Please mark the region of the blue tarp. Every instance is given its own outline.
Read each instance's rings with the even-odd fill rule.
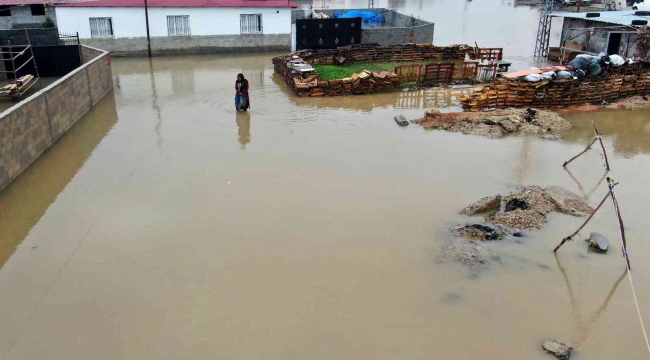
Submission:
[[[372,11],[352,10],[345,13],[335,13],[333,18],[351,18],[362,17],[362,23],[364,23],[380,25],[385,22],[385,16],[381,13],[376,14]]]

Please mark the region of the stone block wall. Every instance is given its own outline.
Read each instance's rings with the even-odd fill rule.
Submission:
[[[12,16],[0,16],[0,29],[4,30],[11,29],[13,24],[42,24],[48,16],[52,19],[56,25],[56,15],[53,6],[46,6],[45,11],[46,11],[45,15],[39,16],[33,16],[31,13],[31,9],[29,5],[23,6],[11,6],[10,11]]]
[[[110,63],[108,53],[97,49],[82,49],[82,56],[98,54],[95,58],[89,61],[74,71],[9,109],[0,114],[0,191],[18,176],[48,148],[82,117],[88,111],[113,87]]]
[[[291,34],[244,34],[242,35],[183,36],[169,37],[151,37],[152,54],[157,55],[209,54],[214,53],[223,53],[253,51],[285,51],[291,48]],[[94,38],[80,39],[84,45],[100,48],[110,52],[114,56],[142,56],[147,54],[147,40],[145,36],[135,38]]]

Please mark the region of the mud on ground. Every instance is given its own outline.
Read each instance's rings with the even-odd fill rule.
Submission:
[[[610,103],[606,103],[598,105],[596,104],[588,104],[571,106],[555,110],[559,113],[582,112],[586,111],[609,110],[633,110],[646,108],[650,108],[650,98],[638,95],[620,99]]]

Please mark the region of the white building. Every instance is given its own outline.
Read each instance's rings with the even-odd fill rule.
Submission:
[[[148,0],[149,27],[152,51],[156,53],[196,53],[244,50],[286,50],[290,48],[291,38],[291,9],[297,6],[288,0]],[[98,0],[86,2],[56,5],[56,14],[59,31],[65,33],[79,33],[82,43],[107,50],[116,55],[127,55],[147,52],[147,33],[145,17],[144,0]]]

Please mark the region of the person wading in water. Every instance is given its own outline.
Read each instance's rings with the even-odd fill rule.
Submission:
[[[237,79],[235,87],[236,91],[235,103],[237,111],[247,111],[250,107],[250,101],[248,92],[249,88],[248,81],[244,77],[242,73],[237,74]]]

